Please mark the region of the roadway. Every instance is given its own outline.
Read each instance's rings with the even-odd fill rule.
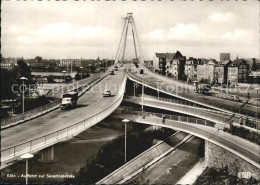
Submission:
[[[28,141],[61,129],[67,127],[85,119],[92,116],[108,107],[117,99],[117,95],[120,87],[124,79],[124,73],[123,68],[119,68],[119,71],[115,71],[115,75],[110,75],[106,77],[101,81],[94,86],[92,88],[79,98],[78,104],[75,109],[67,110],[63,110],[58,109],[34,119],[31,120],[24,123],[1,131],[1,146],[2,150],[9,147]],[[112,93],[112,97],[103,97],[103,92],[106,88],[111,89]]]
[[[224,100],[221,98],[213,96],[209,96],[200,94],[194,92],[194,89],[189,89],[184,85],[186,84],[175,84],[174,80],[171,82],[165,78],[150,72],[147,73],[147,68],[144,75],[137,72],[135,73],[128,72],[133,76],[137,77],[139,82],[141,83],[142,82],[142,78],[144,78],[144,81],[154,85],[154,86],[164,90],[168,92],[174,96],[176,96],[176,88],[177,90],[177,95],[180,95],[179,99],[181,96],[186,97],[192,97],[200,102],[204,102],[209,101],[211,106],[212,105],[220,105],[215,107],[224,107],[243,110],[244,111],[256,112],[256,106],[251,105],[241,102],[237,102],[228,100]],[[135,70],[135,66],[131,64],[131,69]]]
[[[230,124],[230,121],[232,121],[234,125],[235,125],[240,127],[239,120],[240,122],[240,117],[236,117],[236,116],[229,113],[224,112],[205,108],[200,108],[195,106],[191,106],[186,104],[179,104],[174,102],[174,100],[161,98],[158,101],[157,97],[144,95],[144,102],[143,100],[144,106],[145,106],[163,109],[181,113],[197,117],[211,121],[218,123],[217,128],[223,129],[225,126],[225,124]],[[140,97],[133,97],[129,96],[131,97],[126,97],[125,96],[124,101],[133,103],[142,105],[142,98]],[[250,130],[251,131],[257,132],[257,130],[248,126],[242,125],[245,128]],[[242,123],[245,124],[245,118]]]
[[[141,184],[145,184],[147,181],[147,184],[176,184],[185,174],[189,172],[189,171],[201,158],[200,154],[201,152],[201,146],[203,142],[202,140],[196,137],[192,137],[192,138],[185,142],[184,144],[177,148],[158,162],[146,169],[138,175],[131,179],[126,182],[126,184],[134,184],[131,182],[137,182]]]
[[[151,115],[154,113],[147,113],[145,117],[142,116],[141,112],[135,111],[125,111],[119,110],[114,112],[112,116],[117,118],[124,119],[128,119],[134,122],[171,128],[175,130],[179,130],[193,135],[209,141],[220,146],[220,147],[224,148],[237,155],[241,157],[257,167],[260,168],[259,162],[260,156],[260,149],[258,145],[237,136],[232,135],[228,133],[210,126],[206,126],[199,124],[195,124],[190,122],[186,122],[169,119],[166,119],[165,124],[162,124],[162,114]]]

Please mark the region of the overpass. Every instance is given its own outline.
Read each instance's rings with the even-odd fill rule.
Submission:
[[[256,123],[256,117],[257,115],[256,110],[256,106],[249,105],[245,103],[237,102],[233,102],[228,100],[224,100],[216,97],[211,96],[207,96],[200,94],[194,92],[194,88],[189,87],[189,85],[183,84],[179,86],[164,79],[160,76],[156,76],[155,74],[151,74],[147,69],[144,74],[141,74],[129,72],[127,78],[136,83],[144,84],[144,86],[177,98],[192,102],[202,106],[221,111],[229,113],[235,113],[240,116],[248,117]],[[260,115],[257,116],[260,118]],[[160,81],[157,80],[160,79]]]
[[[220,129],[224,129],[225,126],[230,124],[231,122],[235,125],[240,127],[239,121],[240,117],[236,116],[236,115],[225,112],[199,107],[190,103],[185,101],[177,100],[166,98],[144,95],[144,99],[142,102],[142,97],[126,96],[124,96],[124,101],[142,105],[150,107],[162,109],[189,115],[193,116],[207,120],[212,121],[216,123],[216,127]],[[242,125],[242,127],[246,128],[252,131],[256,132],[257,130],[248,126]]]
[[[121,103],[124,95],[126,80],[125,72],[123,68],[119,68],[115,75],[110,75],[105,78],[94,86],[79,99],[77,107],[75,109],[62,111],[57,109],[49,113],[10,128],[1,131],[1,168],[5,167],[8,163],[18,159],[22,154],[30,152],[34,153],[61,141],[68,139],[77,134],[96,124],[111,114]],[[103,97],[103,91],[107,88],[112,91],[112,97]]]
[[[164,124],[162,120],[164,114],[159,113],[145,112],[145,117],[141,111],[137,111],[117,109],[112,115],[113,117],[123,119],[128,119],[134,122],[151,125],[169,128],[176,130],[182,131],[193,135],[215,144],[229,151],[243,159],[251,164],[256,167],[260,169],[260,150],[258,145],[241,138],[222,131],[214,127],[214,123],[207,121],[199,119],[187,117],[170,115],[165,115],[166,117]]]

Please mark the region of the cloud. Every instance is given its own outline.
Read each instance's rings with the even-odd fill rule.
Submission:
[[[13,34],[17,34],[22,33],[26,31],[26,28],[25,27],[21,27],[16,25],[11,25],[13,26],[8,27],[7,31],[8,29],[8,33],[9,32]]]
[[[168,29],[155,29],[145,34],[141,35],[142,38],[146,40],[155,40],[159,41],[176,40],[197,40],[204,36],[205,34],[203,30],[197,25],[193,23],[189,24],[178,23],[177,25]]]
[[[29,34],[23,33],[17,33],[15,37],[17,42],[18,41],[23,44],[27,44],[32,45],[32,44],[40,46],[46,46],[50,45],[55,46],[64,46],[69,44],[71,47],[76,46],[76,47],[81,46],[99,46],[110,41],[115,38],[115,33],[113,29],[103,26],[82,26],[80,27],[76,25],[70,23],[64,22],[49,24],[42,25],[39,29],[34,30],[30,30]],[[16,27],[12,27],[7,31],[10,35],[11,31],[16,31]]]
[[[73,35],[74,36],[78,38],[91,39],[91,40],[96,39],[102,37],[110,37],[114,35],[115,33],[113,32],[115,31],[110,28],[102,26],[93,27],[91,26],[85,26],[87,27],[80,28],[76,30],[72,33]]]
[[[214,13],[209,16],[210,19],[217,22],[229,21],[233,19],[234,17],[234,16],[233,12],[229,12],[225,13]]]
[[[180,23],[175,26],[176,27],[171,27],[168,33],[168,38],[171,39],[180,39],[189,40],[187,39],[197,40],[204,35],[203,31],[195,24],[194,23],[188,24],[184,24]]]
[[[17,40],[23,43],[28,43],[29,44],[33,43],[33,41],[30,37],[26,35],[21,35],[23,36],[19,36]]]
[[[247,40],[245,39],[250,38],[250,36],[246,30],[241,29],[237,29],[232,32],[227,32],[221,35],[220,38],[228,40],[232,40],[243,39]]]

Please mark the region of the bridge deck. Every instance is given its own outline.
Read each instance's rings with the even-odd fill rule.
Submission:
[[[90,117],[98,112],[103,110],[108,107],[118,98],[117,96],[119,89],[119,87],[122,83],[124,79],[124,73],[122,68],[120,68],[115,75],[110,75],[97,84],[90,90],[87,92],[79,99],[77,107],[74,109],[61,111],[59,109],[37,118],[11,128],[6,129],[1,132],[1,150],[16,145],[20,143],[26,142],[32,139],[37,138],[43,135],[49,134],[51,132],[67,127],[87,118]],[[111,89],[113,97],[102,97],[103,92],[106,88]]]
[[[183,131],[209,141],[219,146],[228,150],[259,168],[260,168],[260,163],[259,165],[260,157],[260,149],[258,145],[236,136],[230,134],[209,126],[205,126],[200,124],[196,124],[196,122],[189,122],[189,120],[185,121],[173,118],[174,119],[166,119],[165,124],[162,123],[162,114],[156,113],[146,113],[146,117],[143,117],[141,112],[136,111],[122,110],[117,110],[112,116],[122,119],[128,119],[132,121],[147,124],[170,128]]]

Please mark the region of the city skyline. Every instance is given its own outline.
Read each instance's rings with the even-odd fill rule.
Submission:
[[[259,58],[259,20],[254,18],[259,16],[259,2],[255,1],[239,2],[187,2],[183,1],[177,2],[89,2],[12,2],[3,1],[2,6],[2,55],[5,57],[16,57],[33,58],[37,55],[47,59],[74,58],[109,58],[115,57],[120,37],[123,27],[124,18],[128,12],[132,12],[135,19],[144,59],[152,59],[156,52],[174,52],[179,51],[184,55],[188,57],[205,58],[214,58],[219,60],[219,53],[231,53],[231,59],[235,59],[237,55],[242,58]],[[134,58],[133,44],[130,35],[127,42],[126,58]]]

